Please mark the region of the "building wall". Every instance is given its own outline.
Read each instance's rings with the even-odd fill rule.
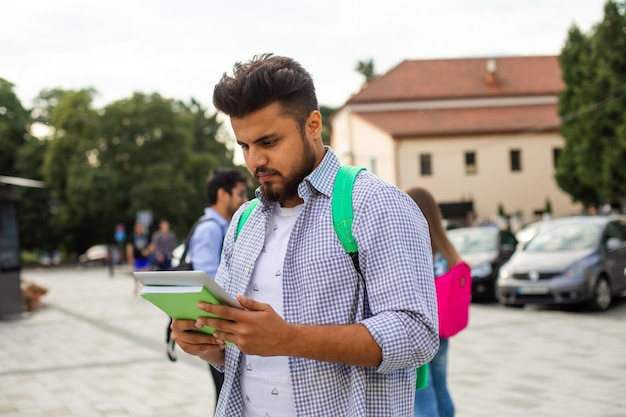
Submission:
[[[333,117],[333,131],[331,141],[331,145],[338,155],[342,163],[364,167],[387,181],[395,184],[397,176],[397,165],[395,159],[395,149],[396,145],[390,136],[385,132],[366,122],[354,114],[350,114],[343,109]]]
[[[331,121],[331,136],[330,145],[339,158],[342,163],[347,164],[353,164],[351,153],[352,146],[351,143],[350,124],[349,120],[350,114],[345,107],[344,107],[333,114]]]
[[[496,217],[500,203],[507,214],[520,214],[523,222],[534,220],[533,212],[545,210],[546,198],[550,200],[554,216],[559,217],[577,213],[582,209],[580,205],[572,203],[570,197],[559,189],[554,178],[553,149],[563,147],[563,140],[557,133],[544,133],[540,134],[507,134],[483,136],[408,139],[399,141],[399,177],[396,184],[403,189],[419,186],[429,189],[439,202],[473,201],[476,216],[480,219],[491,219]],[[431,153],[432,176],[420,176],[419,157],[421,153]],[[475,151],[477,172],[472,175],[465,173],[465,151]],[[521,171],[512,172],[510,165],[510,152],[513,148],[521,151]]]
[[[537,219],[533,212],[545,210],[546,199],[550,200],[554,218],[579,213],[582,209],[581,205],[572,203],[570,197],[559,189],[554,178],[553,149],[563,147],[563,140],[558,133],[475,135],[460,137],[441,137],[398,139],[393,140],[387,133],[368,123],[345,108],[334,116],[331,144],[339,156],[341,162],[366,167],[372,172],[372,161],[376,160],[375,175],[405,190],[415,186],[423,187],[432,192],[438,202],[473,201],[476,219],[495,219],[500,203],[507,214],[516,215],[521,214],[520,222],[526,223]],[[421,153],[431,153],[432,176],[420,176],[419,157]],[[473,176],[465,173],[465,151],[474,151],[476,155],[477,172]],[[510,166],[510,152],[513,148],[521,151],[521,172],[512,172]]]

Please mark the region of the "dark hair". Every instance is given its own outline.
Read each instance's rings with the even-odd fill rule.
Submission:
[[[318,102],[316,96],[314,84],[311,76],[299,63],[288,57],[275,56],[271,53],[254,56],[248,63],[235,63],[233,70],[233,75],[229,76],[225,73],[214,89],[213,103],[217,109],[232,117],[239,118],[244,117],[275,102],[280,102],[282,109],[282,114],[293,118],[301,129],[303,129],[310,112],[318,109]]]
[[[231,195],[233,189],[237,186],[238,183],[242,183],[247,184],[248,179],[240,170],[233,168],[221,168],[213,170],[208,179],[206,185],[206,194],[208,203],[210,206],[217,203],[217,195],[219,189],[223,189]]]
[[[450,267],[456,265],[460,260],[460,256],[448,238],[443,224],[441,211],[432,194],[422,188],[415,187],[408,190],[407,193],[416,203],[422,212],[428,224],[433,254],[439,251],[447,261]]]

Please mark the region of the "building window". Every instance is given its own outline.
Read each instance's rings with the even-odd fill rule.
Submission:
[[[519,150],[511,150],[510,153],[510,168],[512,172],[517,172],[522,171],[521,160],[521,151]]]
[[[466,174],[471,175],[473,175],[477,173],[476,157],[476,153],[473,151],[467,151],[469,152],[465,152],[465,170]]]
[[[432,169],[431,154],[420,154],[419,156],[419,160],[420,172],[421,176],[428,176],[432,175]]]
[[[561,154],[562,149],[560,148],[553,148],[553,162],[554,168],[556,168]]]

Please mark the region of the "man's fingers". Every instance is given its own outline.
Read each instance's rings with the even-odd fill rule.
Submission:
[[[180,332],[188,330],[195,330],[195,321],[193,320],[179,320],[173,319],[170,328],[173,332]]]
[[[237,294],[237,299],[242,306],[246,309],[252,311],[264,311],[271,307],[268,304],[257,301],[251,298],[245,296],[241,294]]]

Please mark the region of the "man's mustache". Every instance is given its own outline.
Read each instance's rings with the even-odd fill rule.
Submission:
[[[264,174],[275,175],[281,175],[279,171],[267,168],[261,167],[260,167],[256,169],[254,173],[254,176],[258,178],[259,176]]]

